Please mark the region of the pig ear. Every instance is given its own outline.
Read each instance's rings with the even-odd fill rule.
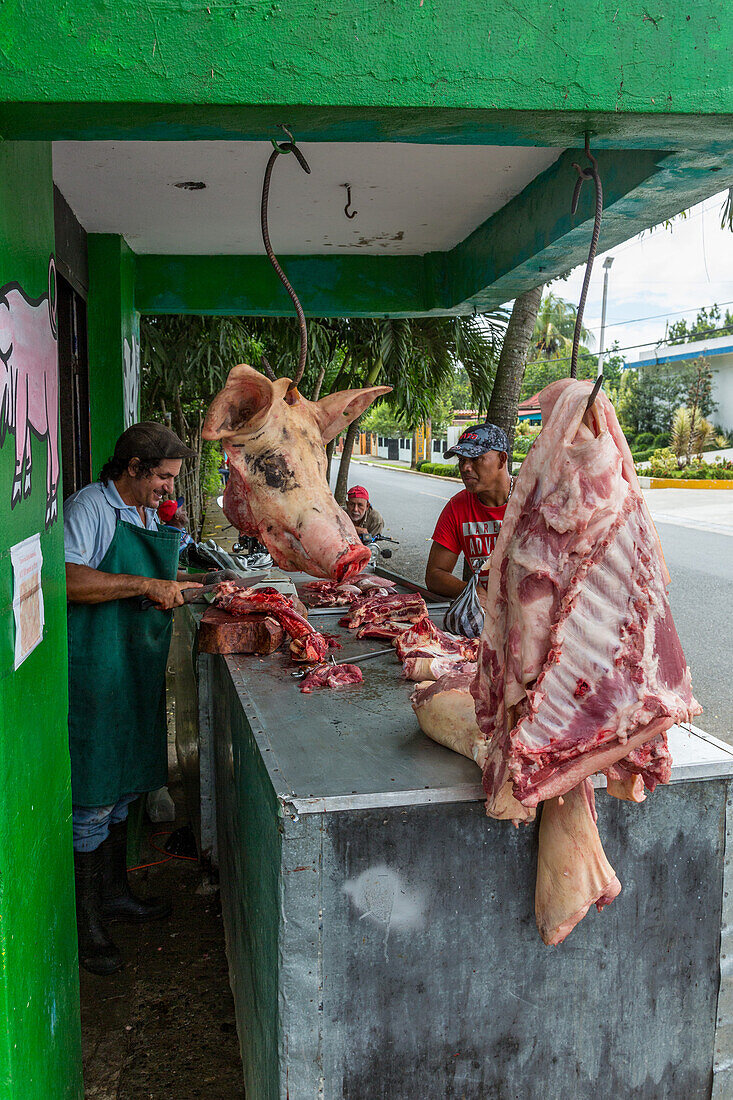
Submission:
[[[392,386],[379,386],[365,389],[353,389],[337,392],[320,399],[316,405],[316,415],[321,431],[323,442],[327,443],[365,411],[376,398],[392,391]]]
[[[230,371],[224,389],[219,392],[210,404],[203,427],[202,435],[205,440],[216,440],[228,437],[242,431],[250,431],[257,427],[273,403],[273,387],[271,381],[245,363],[235,367]]]

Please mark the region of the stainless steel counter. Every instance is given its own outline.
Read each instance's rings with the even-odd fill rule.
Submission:
[[[215,817],[225,926],[248,1098],[285,1098],[514,1098],[550,1100],[627,1096],[648,1100],[733,1096],[731,1065],[730,888],[733,750],[694,728],[672,730],[673,782],[638,807],[598,794],[599,827],[608,856],[623,884],[621,896],[601,914],[590,913],[559,948],[545,948],[535,929],[533,907],[536,831],[486,819],[478,768],[422,736],[396,658],[382,657],[364,665],[364,684],[302,695],[285,652],[266,657],[192,657],[196,614],[184,610],[177,650],[196,672],[201,748],[215,778],[201,781],[201,820]],[[343,634],[342,659],[382,646],[378,641],[353,639],[330,619],[327,629]]]

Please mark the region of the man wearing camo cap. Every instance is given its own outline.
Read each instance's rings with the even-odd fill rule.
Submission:
[[[461,552],[472,574],[479,572],[491,553],[500,529],[513,483],[508,464],[508,440],[505,432],[495,424],[487,422],[463,431],[455,446],[446,452],[446,457],[457,456],[460,474],[465,488],[450,499],[441,513],[432,536],[433,542],[426,569],[426,585],[432,591],[452,599],[460,595],[467,584],[453,573]]]

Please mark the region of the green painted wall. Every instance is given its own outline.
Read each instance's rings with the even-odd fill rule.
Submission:
[[[131,5],[122,0],[12,0],[0,6],[0,87],[5,101],[225,104],[461,108],[664,114],[733,112],[733,69],[730,58],[733,18],[730,0],[701,0],[695,5],[662,0],[646,6],[633,0],[585,0],[549,5],[543,0],[494,0],[427,0],[408,3],[380,0],[367,4],[330,0],[185,0]],[[293,121],[273,107],[269,124]]]
[[[10,509],[14,462],[14,435],[7,433],[0,447],[0,1095],[15,1100],[63,1100],[82,1097],[77,956],[73,890],[70,775],[66,714],[66,606],[61,516],[45,531],[46,445],[32,435],[32,492]],[[0,143],[0,286],[18,281],[28,296],[38,298],[47,291],[49,256],[54,247],[51,166],[51,150],[49,144]],[[10,547],[37,532],[41,532],[45,634],[42,642],[17,671],[13,671],[14,633]]]
[[[135,257],[122,237],[114,234],[89,234],[88,239],[89,291],[87,303],[92,473],[96,479],[103,463],[112,455],[115,442],[124,429],[123,372],[124,341],[131,345],[139,341],[139,317],[134,308]]]

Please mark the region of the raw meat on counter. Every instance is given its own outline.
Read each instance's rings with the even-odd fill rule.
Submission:
[[[243,588],[236,582],[226,581],[216,586],[214,603],[231,614],[245,614],[253,612],[265,612],[276,618],[291,639],[290,650],[292,658],[297,661],[315,661],[322,662],[329,648],[341,648],[337,640],[331,635],[319,633],[311,625],[294,607],[290,599],[274,588],[266,587],[257,589]]]
[[[585,410],[592,384],[566,379],[548,386],[539,396],[544,426],[521,467],[490,562],[486,613],[473,692],[478,723],[487,743],[484,781],[489,815],[514,818],[507,792],[528,809],[544,800],[540,833],[536,904],[537,924],[545,943],[559,944],[594,903],[599,909],[617,896],[621,887],[604,854],[598,833],[590,774],[605,771],[611,795],[635,802],[669,778],[671,764],[665,733],[674,722],[689,722],[701,709],[692,695],[689,673],[671,615],[666,589],[669,579],[654,526],[642,496],[631,455],[610,401],[601,391],[590,411]]]
[[[333,581],[315,581],[307,583],[304,587],[304,595],[310,607],[327,607],[350,606],[367,596],[388,595],[390,590],[395,586],[395,582],[384,578],[359,576],[352,578],[348,583],[340,583]]]
[[[440,679],[445,674],[463,672],[469,674],[473,678],[476,672],[476,661],[466,660],[459,655],[454,654],[446,656],[408,656],[403,661],[403,670],[406,679],[418,682]]]
[[[370,551],[361,542],[349,517],[337,504],[327,484],[325,445],[367,408],[377,397],[391,391],[387,385],[332,393],[315,403],[305,399],[286,377],[273,382],[244,363],[233,368],[222,391],[213,399],[204,422],[203,439],[221,441],[229,458],[230,476],[222,499],[225,515],[241,534],[255,537],[266,546],[277,566],[343,582],[360,573],[370,559]]]
[[[300,690],[307,694],[320,687],[339,688],[350,685],[363,682],[362,670],[355,664],[331,664],[323,663],[310,670],[303,679]]]
[[[414,681],[435,680],[450,672],[474,672],[479,640],[448,634],[438,629],[426,614],[413,626],[398,637],[394,642],[397,655],[403,663],[405,677]]]
[[[434,682],[424,682],[417,685],[409,699],[423,732],[433,740],[469,758],[482,767],[485,760],[486,742],[477,724],[473,699],[470,693],[470,686],[473,676],[471,672],[451,672]]]
[[[435,741],[473,760],[483,769],[486,760],[487,744],[476,720],[474,700],[470,690],[474,676],[474,671],[451,671],[436,681],[419,683],[413,692],[410,700],[421,728],[426,735]],[[501,817],[512,819],[516,823],[533,821],[536,810],[521,805],[513,797],[511,790],[507,785],[502,796],[505,802]]]
[[[411,593],[404,595],[367,596],[353,605],[349,612],[338,622],[355,633],[357,637],[383,638],[390,640],[397,637],[424,616],[427,616],[427,608],[422,596]]]

